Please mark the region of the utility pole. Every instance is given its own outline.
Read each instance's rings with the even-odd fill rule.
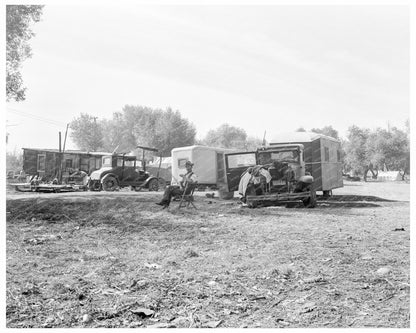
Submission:
[[[61,138],[61,133],[59,130],[59,146],[58,163],[59,166],[58,171],[58,176],[59,184],[61,184],[62,178],[62,161]]]
[[[67,124],[66,128],[64,141],[63,148],[63,152],[65,152],[65,148],[66,144],[67,135],[69,124]]]
[[[6,132],[6,144],[8,144],[8,140],[10,133],[8,132]],[[6,124],[6,128],[9,127],[13,126],[17,126],[19,124]],[[8,122],[7,119],[6,122]]]

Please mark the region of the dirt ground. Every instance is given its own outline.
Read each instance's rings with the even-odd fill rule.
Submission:
[[[251,209],[241,206],[237,198],[229,201],[206,197],[207,192],[196,192],[195,204],[198,209],[178,209],[178,202],[173,202],[167,211],[154,204],[161,198],[161,192],[136,192],[122,191],[114,193],[93,192],[71,193],[7,193],[6,298],[6,324],[8,328],[156,327],[283,328],[326,327],[384,327],[389,328],[410,327],[410,273],[409,264],[410,234],[410,184],[401,182],[387,183],[345,182],[344,188],[334,190],[333,197],[327,200],[319,199],[317,207],[313,209],[280,206]]]

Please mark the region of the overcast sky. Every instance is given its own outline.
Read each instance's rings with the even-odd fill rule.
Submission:
[[[393,126],[402,128],[409,117],[409,10],[407,6],[376,5],[360,6],[285,6],[281,5],[269,6],[166,6],[136,5],[124,6],[115,4],[103,6],[45,6],[42,21],[33,26],[36,35],[30,42],[34,56],[24,62],[22,72],[24,83],[27,88],[26,101],[6,104],[9,139],[8,150],[19,149],[23,147],[44,148],[58,148],[58,131],[64,135],[66,124],[83,112],[99,117],[109,119],[126,104],[178,110],[196,126],[198,138],[202,138],[208,131],[225,123],[243,128],[249,135],[261,138],[266,130],[266,139],[281,131],[295,130],[300,127],[308,129],[332,125],[344,137],[350,125],[371,128]],[[66,143],[68,149],[76,148],[70,141]]]

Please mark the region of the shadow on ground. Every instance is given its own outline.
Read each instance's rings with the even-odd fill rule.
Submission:
[[[376,196],[360,195],[334,195],[328,198],[324,198],[323,196],[318,196],[318,201],[333,201],[352,202],[363,202],[361,201],[370,202],[397,202],[397,200],[393,200],[382,198]]]

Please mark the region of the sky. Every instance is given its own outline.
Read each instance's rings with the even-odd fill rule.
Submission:
[[[197,138],[203,138],[208,131],[226,123],[244,129],[249,136],[272,138],[274,133],[331,126],[344,138],[350,125],[371,128],[394,126],[402,128],[409,117],[409,7],[402,5],[186,5],[128,5],[106,2],[105,5],[45,5],[42,21],[32,26],[36,36],[30,40],[33,56],[24,62],[21,70],[27,91],[25,101],[6,103],[6,129],[9,139],[6,149],[12,151],[24,148],[59,148],[58,131],[64,137],[66,125],[83,112],[107,120],[127,104],[177,110],[196,126]],[[76,149],[68,134],[66,149]]]

